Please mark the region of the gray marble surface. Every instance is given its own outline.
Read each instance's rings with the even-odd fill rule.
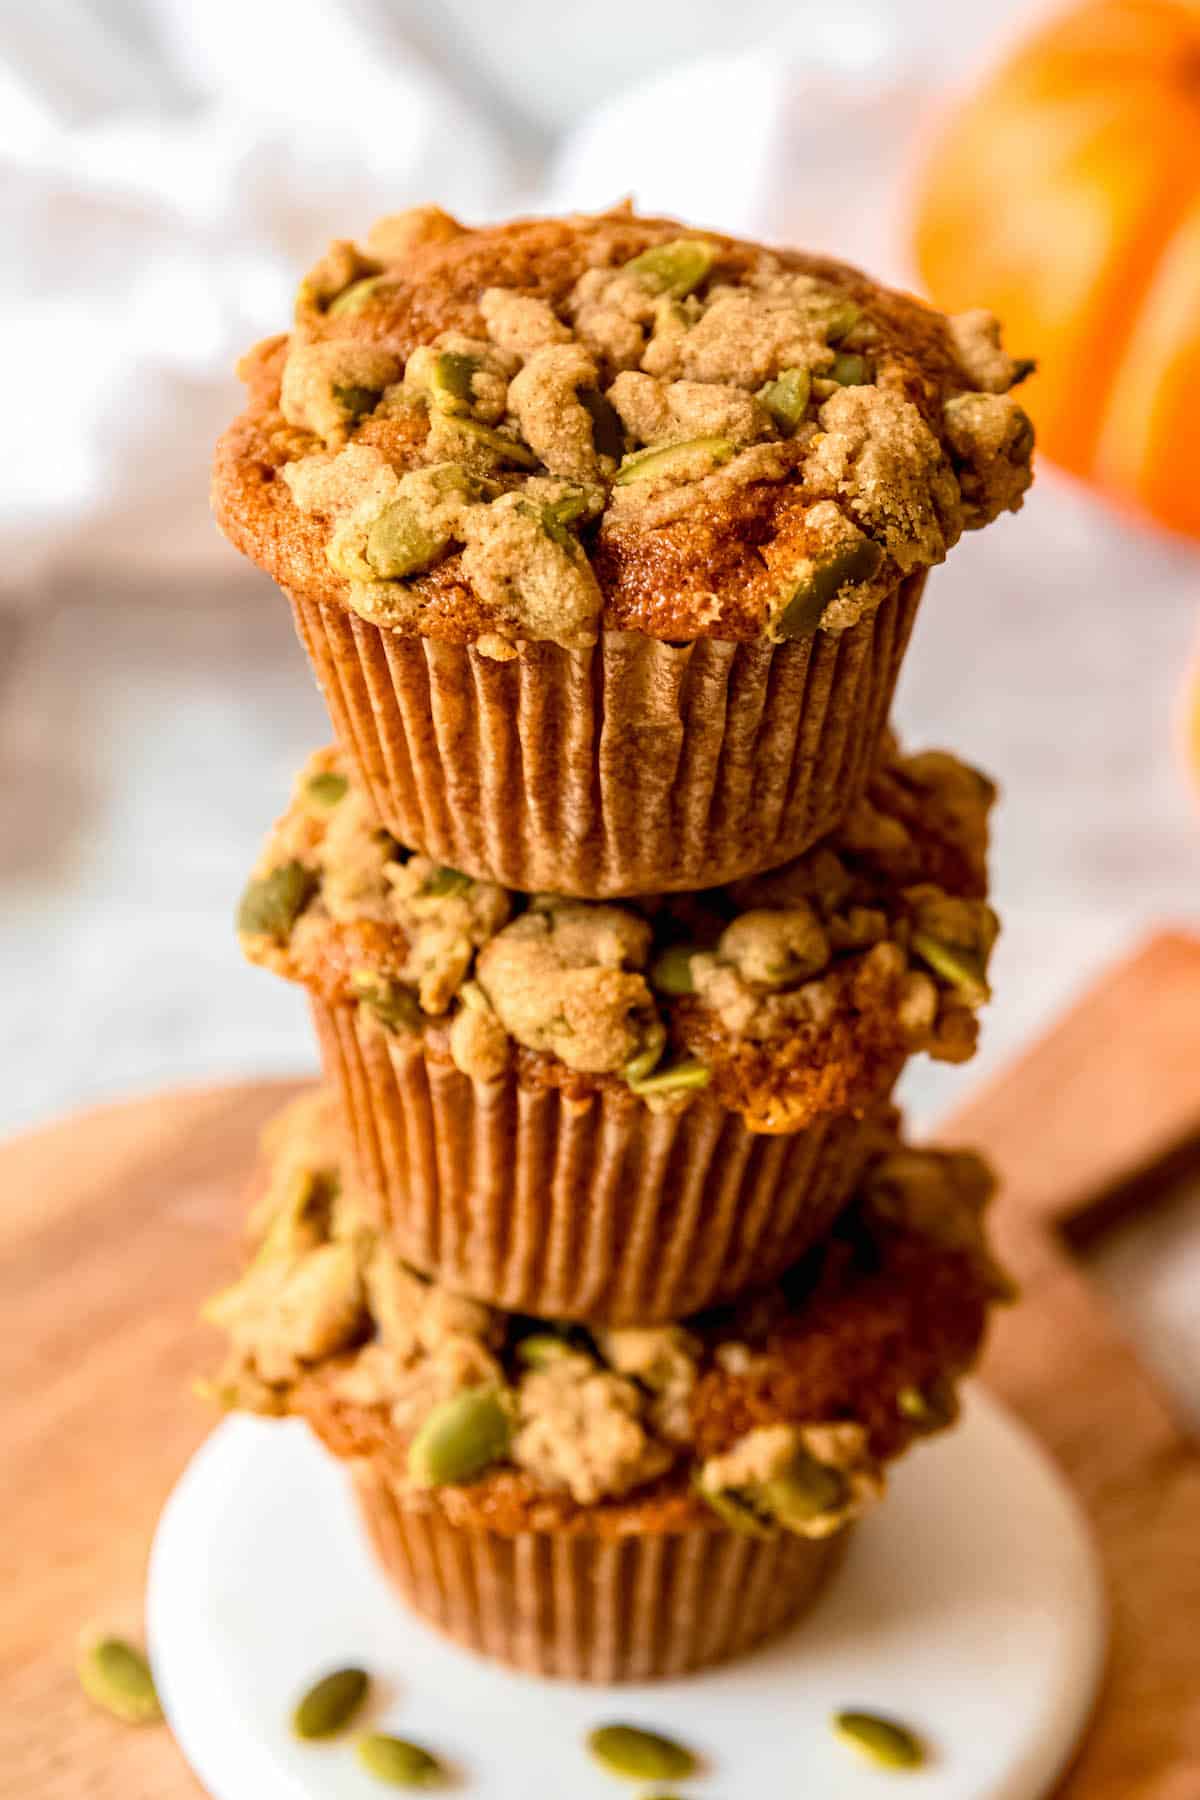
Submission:
[[[328,729],[282,601],[230,553],[223,582],[57,594],[24,619],[0,619],[0,973],[5,1001],[0,1011],[0,1130],[27,1125],[80,1105],[178,1082],[312,1067],[313,1055],[303,1004],[294,989],[241,964],[231,930],[232,906],[264,829],[283,803],[294,766]],[[1157,921],[1195,920],[1200,909],[1200,822],[1172,747],[1171,712],[1194,637],[1200,584],[1194,553],[1118,526],[1069,489],[1045,480],[1023,515],[961,545],[933,579],[905,670],[896,714],[909,742],[951,744],[1002,778],[995,842],[995,893],[1006,925],[995,968],[996,997],[973,1070],[913,1069],[907,1085],[914,1112],[927,1119],[1043,1022],[1079,985]]]

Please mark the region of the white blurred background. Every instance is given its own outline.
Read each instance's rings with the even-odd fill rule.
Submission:
[[[904,281],[908,182],[924,132],[948,93],[1032,9],[923,0],[612,0],[603,10],[569,1],[295,0],[158,0],[105,4],[0,9],[0,197],[6,446],[0,498],[0,1132],[91,1101],[187,1080],[308,1068],[314,1060],[300,995],[239,961],[230,918],[245,872],[301,758],[328,730],[282,600],[222,542],[206,514],[211,442],[240,405],[232,362],[255,338],[287,325],[295,282],[331,236],[361,232],[376,214],[433,199],[473,221],[519,209],[604,205],[623,194],[698,222],[833,249]],[[1122,523],[1045,469],[1023,514],[960,546],[933,582],[903,680],[898,716],[912,743],[948,742],[1003,779],[995,853],[997,902],[1006,920],[984,1050],[972,1073],[914,1070],[909,1099],[923,1118],[1010,1051],[1081,983],[1157,921],[1197,918],[1200,828],[1171,740],[1171,710],[1195,632],[1200,556]]]

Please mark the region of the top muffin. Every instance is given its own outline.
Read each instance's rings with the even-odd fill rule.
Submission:
[[[1010,390],[1028,370],[1004,352],[995,320],[979,311],[948,318],[842,264],[617,211],[601,216],[527,220],[471,231],[433,207],[379,221],[362,246],[338,241],[301,284],[292,333],[264,341],[243,360],[250,405],[218,446],[213,504],[231,540],[295,595],[341,605],[376,624],[511,658],[522,641],[588,648],[603,626],[667,640],[777,641],[846,629],[868,615],[901,579],[941,561],[962,532],[1018,507],[1030,479],[1032,427]]]

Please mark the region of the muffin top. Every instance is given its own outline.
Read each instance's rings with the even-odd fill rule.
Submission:
[[[619,210],[600,216],[532,219],[470,231],[432,206],[379,221],[363,245],[338,241],[301,283],[292,333],[263,341],[241,363],[250,405],[218,445],[213,494],[217,520],[234,543],[293,594],[350,608],[375,624],[461,644],[505,660],[526,640],[586,649],[603,626],[668,639],[784,640],[848,628],[873,610],[898,581],[941,561],[962,532],[1018,506],[1031,477],[1032,426],[1009,390],[1029,369],[1003,352],[996,321],[981,311],[950,318],[843,265]]]
[[[554,1085],[581,1099],[602,1088],[655,1107],[681,1107],[707,1091],[761,1132],[796,1131],[827,1111],[865,1110],[890,1086],[906,1056],[919,1049],[947,1062],[965,1060],[974,1050],[996,920],[986,901],[987,820],[995,790],[986,778],[946,752],[904,756],[891,744],[865,795],[836,834],[781,869],[719,889],[610,903],[521,894],[406,852],[382,827],[339,750],[319,751],[300,772],[290,806],[269,836],[238,910],[240,942],[249,959],[303,983],[329,1003],[353,1005],[360,1036],[382,1039],[396,1060],[424,1052],[485,1083],[516,1073],[524,1084]]]
[[[394,1257],[340,1179],[336,1107],[319,1091],[292,1105],[268,1130],[263,1177],[251,1221],[252,1258],[240,1280],[208,1304],[207,1316],[231,1338],[229,1357],[212,1390],[225,1405],[307,1417],[339,1455],[377,1457],[416,1504],[439,1504],[460,1521],[499,1529],[677,1527],[715,1512],[742,1529],[826,1536],[870,1505],[883,1490],[883,1466],[919,1435],[951,1423],[955,1381],[976,1356],[990,1302],[1008,1289],[986,1246],[981,1215],[992,1186],[986,1166],[970,1153],[910,1150],[884,1130],[854,1200],[829,1239],[770,1290],[678,1325],[585,1331],[504,1313],[430,1283]]]

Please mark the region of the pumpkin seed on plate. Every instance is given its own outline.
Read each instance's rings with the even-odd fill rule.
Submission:
[[[920,1767],[927,1759],[927,1753],[919,1737],[907,1727],[891,1718],[862,1711],[847,1710],[834,1714],[833,1729],[840,1739],[878,1767],[900,1770]]]
[[[347,1667],[329,1673],[314,1684],[297,1703],[292,1716],[292,1726],[295,1736],[305,1740],[325,1739],[342,1731],[359,1712],[367,1696],[369,1679],[365,1671],[356,1667]]]
[[[439,1760],[430,1752],[416,1743],[386,1734],[372,1733],[359,1738],[356,1748],[358,1759],[364,1768],[379,1781],[395,1787],[410,1788],[425,1788],[442,1784],[447,1773]]]
[[[91,1639],[82,1649],[77,1666],[81,1687],[89,1699],[116,1718],[128,1724],[154,1723],[163,1717],[148,1661],[140,1650],[122,1638],[106,1635]]]
[[[612,1774],[634,1780],[683,1779],[695,1773],[698,1763],[694,1754],[684,1746],[662,1735],[632,1725],[616,1723],[596,1728],[588,1735],[587,1746],[593,1758]]]
[[[429,1487],[468,1482],[506,1454],[512,1426],[505,1394],[498,1386],[488,1384],[465,1389],[433,1409],[420,1428],[410,1446],[408,1461],[409,1473],[418,1485]]]

